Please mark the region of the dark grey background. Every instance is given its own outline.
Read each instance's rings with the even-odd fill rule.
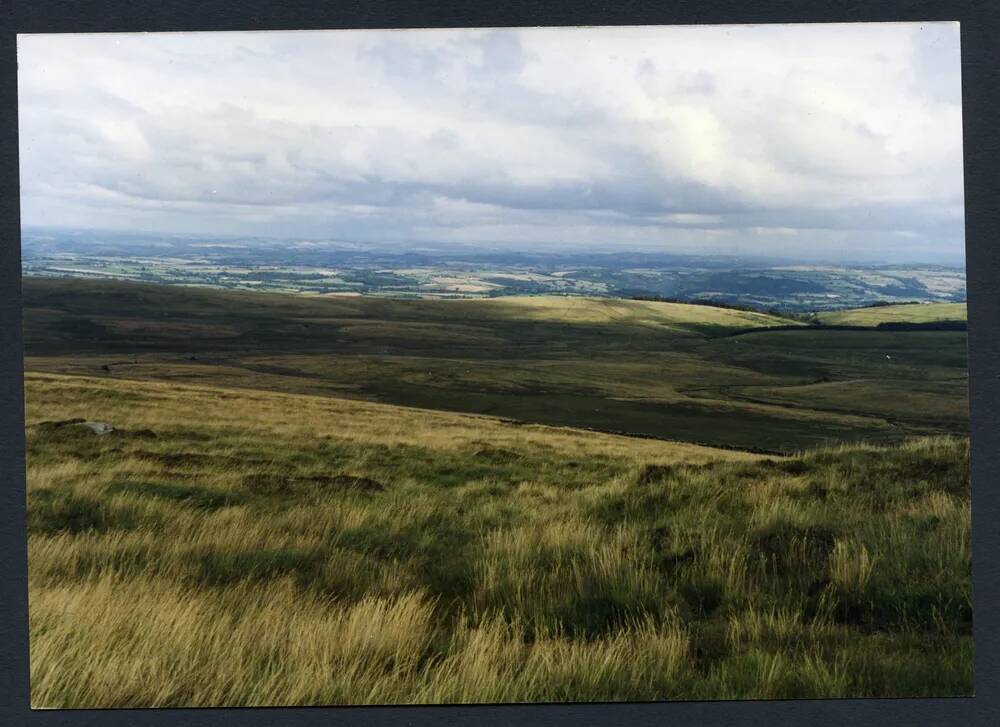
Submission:
[[[997,205],[1000,182],[1000,130],[995,93],[1000,81],[1000,5],[986,0],[940,2],[892,0],[832,3],[827,0],[767,0],[750,4],[737,0],[709,0],[666,3],[606,3],[599,0],[513,0],[463,3],[459,0],[320,2],[316,0],[236,0],[198,3],[192,0],[21,0],[15,5],[0,1],[0,285],[0,594],[0,724],[9,725],[425,725],[455,723],[491,725],[559,724],[604,725],[880,725],[1000,725],[1000,697],[997,692],[1000,633],[1000,566],[995,556],[1000,548],[1000,495],[995,488],[1000,470],[1000,285],[1000,216]],[[16,45],[17,32],[71,32],[577,25],[892,21],[961,20],[972,435],[975,699],[840,700],[576,705],[310,708],[290,709],[63,711],[31,712],[28,708],[28,663],[18,175]]]

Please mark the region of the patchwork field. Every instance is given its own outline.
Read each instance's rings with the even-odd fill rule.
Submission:
[[[102,707],[639,700],[965,695],[973,691],[965,332],[955,330],[829,329],[771,315],[694,305],[603,299],[408,300],[310,297],[90,281],[24,280],[32,700],[38,707]]]
[[[966,298],[965,266],[922,264],[897,266],[877,265],[842,266],[768,263],[754,257],[725,257],[647,252],[545,251],[508,251],[442,244],[421,245],[418,250],[401,250],[391,245],[344,245],[328,241],[188,237],[150,233],[72,230],[64,229],[22,229],[22,270],[26,276],[69,277],[315,295],[358,295],[400,298],[457,298],[505,296],[603,296],[613,298],[665,298],[695,302],[718,301],[762,309],[807,312],[854,308],[877,302],[958,302]]]

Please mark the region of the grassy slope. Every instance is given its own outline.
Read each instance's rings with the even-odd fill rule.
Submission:
[[[754,447],[787,452],[832,441],[892,441],[918,434],[965,433],[967,425],[965,333],[957,332],[778,331],[726,338],[722,334],[745,328],[792,324],[775,316],[703,306],[593,298],[544,297],[438,301],[308,297],[75,280],[28,278],[24,282],[27,367],[35,370],[136,379],[167,380],[356,398],[417,407],[488,414],[553,425],[586,427],[745,448]],[[910,396],[921,397],[921,408],[899,406]]]
[[[496,311],[499,316],[513,319],[555,321],[570,323],[611,324],[618,326],[642,326],[683,330],[687,329],[700,330],[711,327],[738,329],[797,324],[798,322],[772,314],[700,305],[654,301],[574,296],[539,296],[521,297],[517,296],[496,299],[480,305],[485,311]]]
[[[834,325],[875,326],[881,323],[928,323],[938,321],[967,321],[967,307],[965,303],[929,303],[927,304],[907,304],[870,307],[820,313],[818,317],[823,324]]]
[[[970,694],[972,685],[967,442],[960,439],[918,439],[890,449],[856,444],[779,460],[701,447],[321,397],[27,373],[27,393],[32,684],[34,705],[83,707],[750,698]],[[112,422],[124,432],[106,436],[38,424],[75,416]]]
[[[739,328],[795,324],[792,320],[769,314],[678,303],[571,296],[506,297],[491,299],[398,299],[363,296],[311,296],[92,280],[28,277],[23,280],[25,304],[33,307],[44,304],[59,307],[60,302],[75,302],[78,311],[107,316],[117,311],[111,306],[124,304],[133,312],[144,311],[159,314],[166,309],[194,318],[211,318],[222,311],[228,322],[244,327],[253,317],[278,315],[291,319],[317,322],[364,318],[408,321],[457,321],[464,318],[473,321],[529,320],[668,328],[683,331],[697,331],[706,326]]]

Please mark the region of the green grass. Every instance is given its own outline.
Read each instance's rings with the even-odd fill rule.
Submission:
[[[27,373],[27,394],[32,703],[40,707],[232,706],[385,703],[580,701],[969,695],[972,691],[968,440],[949,436],[905,438],[893,445],[845,444],[775,457],[342,399],[176,384]],[[77,417],[113,422],[123,434],[102,436],[37,424]],[[148,428],[155,438],[127,436]]]
[[[879,306],[838,311],[824,312],[817,315],[822,323],[830,325],[876,326],[882,323],[928,323],[940,321],[967,321],[967,303],[922,303]]]

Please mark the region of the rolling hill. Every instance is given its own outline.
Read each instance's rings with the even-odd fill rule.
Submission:
[[[830,325],[875,326],[886,323],[929,323],[945,321],[967,321],[967,305],[963,303],[918,303],[910,304],[877,306],[819,313],[818,318],[822,323]]]
[[[961,434],[967,431],[966,333],[962,331],[825,330],[772,315],[709,306],[599,298],[541,297],[456,300],[401,300],[360,297],[313,297],[102,281],[29,278],[24,280],[26,366],[31,370],[125,379],[195,383],[337,397],[440,410],[490,415],[523,421],[782,453],[839,441],[899,441],[913,435]]]

